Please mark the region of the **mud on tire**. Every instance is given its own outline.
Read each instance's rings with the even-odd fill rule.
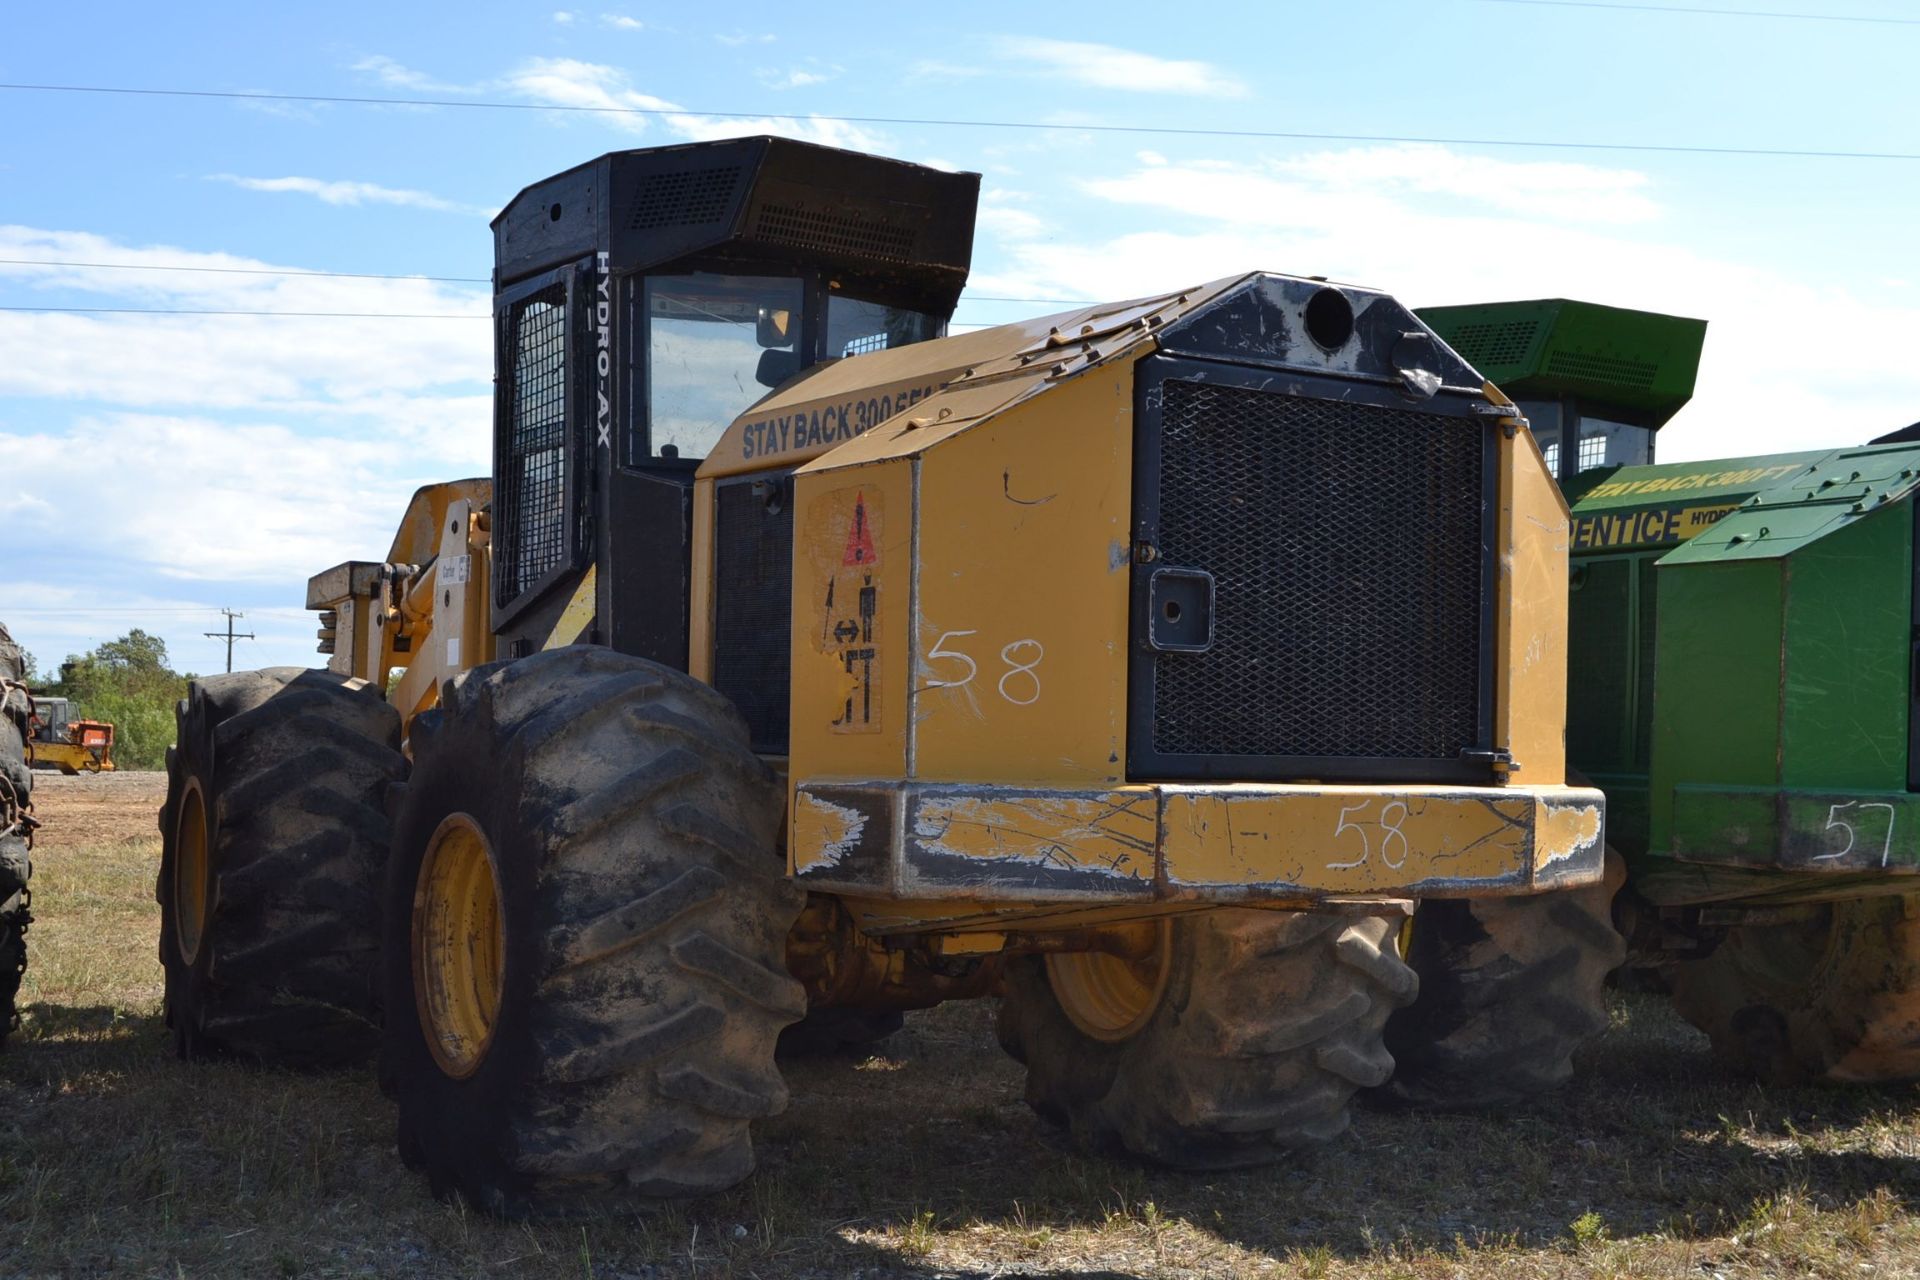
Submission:
[[[1096,1039],[1080,1030],[1061,1007],[1041,957],[1023,957],[1010,964],[999,1023],[1001,1045],[1028,1068],[1026,1099],[1041,1117],[1066,1127],[1082,1146],[1188,1169],[1232,1168],[1272,1161],[1297,1148],[1329,1140],[1349,1127],[1349,1102],[1356,1089],[1383,1083],[1394,1067],[1380,1037],[1389,1013],[1415,998],[1419,981],[1393,950],[1390,938],[1399,920],[1231,908],[1178,916],[1173,920],[1167,983],[1149,1022],[1118,1044]]]
[[[27,963],[26,932],[32,918],[29,910],[31,773],[24,760],[30,703],[26,689],[19,682],[23,674],[20,654],[4,626],[0,626],[0,1047],[17,1024],[17,997]]]
[[[387,884],[387,1022],[381,1071],[399,1104],[399,1150],[435,1188],[505,1217],[596,1212],[641,1198],[694,1196],[734,1185],[753,1169],[749,1122],[783,1110],[788,1093],[773,1060],[779,1031],[805,1013],[805,994],[784,968],[785,939],[805,896],[786,881],[777,851],[784,799],[774,774],[752,754],[744,724],[725,697],[683,674],[599,647],[568,647],[467,671],[444,686],[442,705],[414,722],[415,770],[396,813],[395,855]],[[498,1003],[476,1058],[449,1072],[430,1042],[413,915],[430,844],[450,816],[463,814],[485,837],[500,904]]]
[[[1607,1026],[1605,978],[1626,959],[1626,940],[1612,925],[1611,902],[1625,878],[1624,863],[1609,850],[1603,880],[1596,885],[1516,897],[1421,902],[1413,920],[1408,959],[1420,976],[1420,998],[1389,1021],[1385,1041],[1397,1064],[1393,1079],[1378,1096],[1395,1104],[1451,1110],[1481,1110],[1514,1104],[1551,1092],[1572,1078],[1572,1055]]]
[[[1811,1081],[1880,1082],[1920,1079],[1920,895],[1886,895],[1807,907],[1796,921],[1733,926],[1711,954],[1673,968],[1673,1000],[1681,1015],[1707,1034],[1717,1057],[1733,1069],[1770,1083],[1789,1084]]]
[[[365,1060],[377,1046],[379,955],[377,882],[388,848],[385,788],[405,775],[398,714],[371,685],[320,670],[278,668],[197,679],[177,707],[177,743],[167,752],[168,795],[159,818],[164,850],[156,890],[162,916],[159,953],[165,971],[167,1020],[182,1057],[231,1056],[292,1067],[326,1067]]]

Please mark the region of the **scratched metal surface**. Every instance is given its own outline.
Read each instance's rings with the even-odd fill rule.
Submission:
[[[966,897],[983,901],[1294,901],[1330,896],[1428,896],[1529,891],[1592,882],[1601,874],[1602,810],[1599,793],[1581,788],[1502,789],[1239,786],[1215,787],[1138,786],[1075,792],[968,784],[803,784],[798,790],[792,839],[798,878],[809,887],[905,899]]]

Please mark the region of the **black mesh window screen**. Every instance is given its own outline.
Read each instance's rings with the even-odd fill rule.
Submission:
[[[1171,776],[1285,776],[1300,769],[1252,765],[1245,757],[1350,758],[1452,762],[1481,745],[1486,436],[1483,426],[1469,418],[1191,380],[1168,379],[1161,386],[1155,563],[1204,570],[1214,578],[1213,643],[1207,651],[1140,654],[1151,666],[1150,747]],[[1190,773],[1167,757],[1185,757]]]
[[[503,409],[507,417],[496,467],[496,525],[502,541],[496,556],[496,601],[504,606],[564,561],[567,553],[567,522],[565,473],[567,300],[565,283],[557,283],[509,304],[504,349],[512,354]]]

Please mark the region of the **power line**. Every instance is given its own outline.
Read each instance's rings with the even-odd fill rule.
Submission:
[[[133,607],[77,607],[71,608],[49,607],[27,608],[0,607],[0,616],[41,616],[94,615],[144,616],[151,614],[203,614],[209,610],[209,606],[158,606],[149,608]],[[267,607],[255,610],[262,613],[291,617],[305,617],[308,611],[290,608]]]
[[[226,617],[226,628],[224,633],[202,633],[209,638],[219,639],[224,637],[226,646],[226,672],[230,674],[233,669],[233,649],[235,640],[242,638],[250,639],[257,638],[253,633],[235,633],[234,622],[245,614],[226,608],[219,610]]]
[[[490,315],[446,313],[402,313],[323,311],[282,311],[231,309],[81,307],[73,306],[36,306],[0,305],[0,312],[58,313],[67,314],[110,314],[265,317],[463,320],[489,320]]]
[[[0,311],[21,311],[35,315],[176,315],[245,315],[249,317],[293,317],[297,319],[349,320],[491,320],[485,315],[443,315],[405,311],[204,311],[190,307],[0,307]],[[997,328],[1009,320],[996,320],[991,324],[947,324],[952,328]],[[1062,299],[1053,299],[1072,305],[1086,305]],[[1012,301],[1012,299],[981,299],[981,301]]]
[[[491,278],[457,277],[288,269],[234,268],[187,265],[173,266],[154,264],[83,262],[65,260],[0,258],[0,265],[61,267],[65,268],[147,270],[276,276],[446,282],[492,284]],[[1092,304],[1095,300],[1052,298],[1029,298],[983,295],[966,295],[961,301],[1007,303],[1081,305]]]
[[[1899,18],[1802,12],[1785,12],[1608,2],[1604,0],[1482,0],[1480,2],[1530,6],[1661,13],[1834,22],[1859,24],[1920,25],[1920,18]]]
[[[1163,136],[1270,139],[1298,141],[1379,143],[1763,157],[1919,161],[1920,153],[1676,144],[1589,142],[1541,139],[1485,138],[1099,124],[1062,124],[1035,121],[950,119],[755,112],[721,112],[678,109],[466,100],[12,83],[0,83],[0,90],[13,91],[386,106],[421,106],[502,111],[557,112],[609,115],[779,121],[793,123],[824,122],[912,127],[946,127]]]
[[[310,270],[220,267],[197,265],[171,265],[140,263],[112,263],[41,259],[0,258],[0,265],[33,266],[92,269],[139,270],[268,276],[305,277],[490,284],[491,278],[479,278]]]

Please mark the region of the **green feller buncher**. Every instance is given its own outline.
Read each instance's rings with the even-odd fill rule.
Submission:
[[[1765,1081],[1881,1081],[1920,1077],[1920,594],[1915,589],[1920,450],[1911,428],[1869,446],[1655,465],[1654,434],[1691,396],[1705,322],[1558,300],[1427,310],[1423,317],[1517,398],[1556,461],[1572,501],[1569,760],[1608,794],[1608,841],[1631,869],[1619,912],[1637,964],[1665,971],[1678,1011],[1706,1033],[1722,1060]]]
[[[749,1173],[751,1123],[785,1106],[775,1043],[795,1023],[816,1043],[882,1034],[903,1009],[998,994],[1000,1042],[1026,1066],[1028,1102],[1084,1144],[1192,1169],[1252,1165],[1342,1133],[1353,1093],[1397,1079],[1413,1095],[1489,1105],[1558,1083],[1574,1047],[1602,1021],[1601,977],[1621,951],[1606,914],[1599,791],[1565,781],[1566,506],[1509,401],[1391,297],[1371,289],[1262,272],[969,333],[944,334],[968,272],[978,176],[760,137],[610,154],[527,187],[496,218],[493,475],[421,489],[382,560],[339,564],[308,583],[329,669],[245,672],[198,681],[178,709],[159,883],[168,1015],[180,1051],[317,1065],[379,1051],[403,1155],[439,1189],[505,1214],[716,1191]],[[1415,925],[1431,998],[1394,944],[1415,901],[1460,906],[1461,934]]]

